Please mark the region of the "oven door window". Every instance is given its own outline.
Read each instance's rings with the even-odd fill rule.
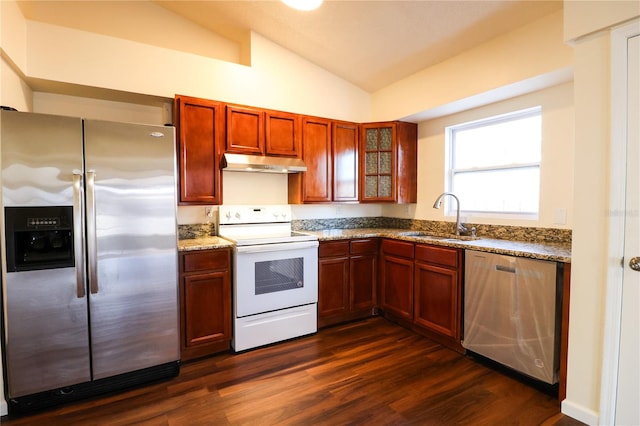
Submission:
[[[273,293],[304,287],[304,260],[302,257],[278,260],[270,260],[255,263],[255,295]]]

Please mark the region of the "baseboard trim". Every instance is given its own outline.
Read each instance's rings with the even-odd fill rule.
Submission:
[[[582,422],[588,425],[593,426],[597,426],[599,423],[599,414],[594,411],[565,399],[561,404],[561,412],[566,415]]]

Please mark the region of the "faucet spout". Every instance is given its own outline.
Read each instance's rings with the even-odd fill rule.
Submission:
[[[455,194],[449,192],[445,192],[440,194],[434,203],[433,206],[434,209],[438,209],[441,207],[442,201],[445,196],[449,196],[453,197],[456,201],[457,212],[456,215],[456,222],[455,235],[460,236],[460,232],[467,232],[466,228],[460,221],[460,202],[458,198]]]

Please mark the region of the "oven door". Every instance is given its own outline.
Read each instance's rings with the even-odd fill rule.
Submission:
[[[318,297],[318,241],[313,241],[296,242],[245,246],[237,246],[236,251],[234,282],[234,304],[235,314],[237,318],[306,304],[317,303]]]

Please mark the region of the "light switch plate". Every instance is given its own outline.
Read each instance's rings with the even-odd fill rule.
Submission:
[[[563,225],[565,225],[567,221],[567,212],[566,208],[556,208],[554,212],[554,224]]]

